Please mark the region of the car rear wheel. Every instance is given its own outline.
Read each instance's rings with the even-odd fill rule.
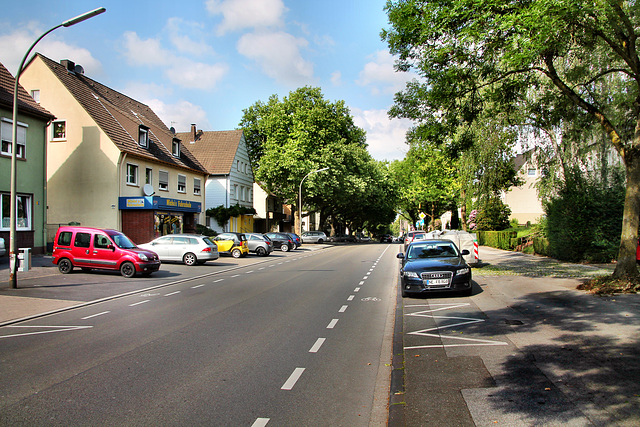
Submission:
[[[122,276],[126,278],[130,278],[134,276],[136,272],[136,270],[134,264],[130,262],[125,262],[121,265],[120,270],[120,272]]]
[[[197,257],[192,253],[186,253],[183,257],[183,261],[185,265],[190,266],[192,266],[196,264],[197,262]]]
[[[285,244],[281,245],[281,251],[283,252],[287,252],[289,251],[289,247],[288,244]]]
[[[267,255],[267,253],[266,249],[262,247],[258,247],[257,249],[256,247],[256,253],[257,255],[262,257]]]
[[[239,258],[243,255],[242,254],[241,250],[236,248],[237,249],[233,249],[231,253],[234,258]]]
[[[66,258],[63,258],[59,260],[58,264],[58,268],[60,272],[60,273],[65,274],[71,273],[73,269],[73,265],[70,260]]]
[[[322,238],[321,238],[319,239],[318,239],[317,243],[320,244],[322,244],[324,242]]]

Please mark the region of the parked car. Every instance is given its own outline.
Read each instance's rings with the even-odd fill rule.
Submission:
[[[393,236],[389,234],[386,234],[379,236],[379,239],[380,243],[392,243],[393,241]]]
[[[434,292],[457,292],[466,295],[472,295],[472,276],[471,269],[462,256],[468,255],[469,251],[465,249],[461,253],[453,242],[448,240],[424,240],[409,244],[406,253],[400,253],[396,256],[402,260],[400,273],[401,277],[402,294],[403,298],[411,294],[416,295]]]
[[[325,233],[321,231],[307,231],[302,233],[301,238],[303,243],[316,243],[321,244],[327,241],[327,237]]]
[[[356,237],[352,235],[349,235],[341,233],[338,233],[333,236],[331,236],[328,238],[330,242],[356,242]]]
[[[292,239],[296,247],[296,249],[300,247],[302,244],[302,242],[301,237],[294,233],[284,233],[286,234]]]
[[[284,233],[276,232],[269,232],[264,234],[273,242],[274,249],[279,249],[284,252],[295,249],[295,244],[291,238],[291,237]]]
[[[244,257],[248,255],[249,251],[247,239],[244,233],[230,232],[222,233],[216,236],[212,239],[217,246],[220,253],[226,253],[230,254],[235,258]]]
[[[427,236],[425,231],[421,230],[415,230],[417,231],[412,231],[408,232],[405,236],[404,243],[404,250],[406,253],[408,245],[414,241],[422,240],[426,240]]]
[[[273,243],[270,238],[263,234],[257,233],[245,233],[248,243],[249,251],[259,256],[268,256],[273,250]]]
[[[4,238],[1,238],[0,236],[0,256],[4,256],[6,253],[5,243]]]
[[[212,260],[217,260],[219,257],[218,247],[207,236],[192,234],[173,234],[160,237],[148,243],[137,245],[141,248],[156,252],[162,262],[169,261],[175,261],[182,262],[186,265],[191,266],[198,264],[203,264],[207,261]]]
[[[161,262],[157,254],[153,251],[139,248],[124,234],[116,230],[69,226],[58,227],[54,242],[53,251],[53,264],[57,265],[59,270],[63,274],[71,273],[74,267],[79,267],[83,270],[100,269],[120,271],[121,275],[127,278],[133,277],[137,272],[146,277],[160,268]]]

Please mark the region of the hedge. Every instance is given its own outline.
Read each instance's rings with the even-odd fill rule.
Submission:
[[[512,246],[512,239],[516,242],[517,231],[476,231],[477,236],[479,245],[483,245],[505,250],[511,250],[515,248],[515,246]]]

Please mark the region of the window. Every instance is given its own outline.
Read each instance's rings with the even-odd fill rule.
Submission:
[[[201,180],[198,178],[194,178],[194,182],[193,186],[194,190],[194,195],[200,195],[201,193]]]
[[[180,157],[180,140],[176,139],[173,139],[172,144],[172,154],[176,157]]]
[[[66,140],[66,121],[62,120],[57,120],[52,123],[52,133],[53,131],[52,138],[54,140]]]
[[[145,175],[145,184],[153,185],[153,180],[152,178],[153,172],[152,168],[146,168]]]
[[[528,168],[528,176],[536,176],[536,169],[534,169],[530,168],[529,170]]]
[[[88,248],[90,247],[91,238],[91,234],[89,233],[77,232],[75,238],[74,245],[75,247]]]
[[[178,180],[177,191],[181,193],[185,193],[186,191],[186,177],[187,176],[178,174]]]
[[[139,126],[139,144],[141,147],[148,148],[149,137],[148,136],[148,128],[144,126]]]
[[[127,163],[126,172],[126,183],[129,185],[137,185],[138,183],[138,166],[133,164]]]
[[[31,90],[31,93],[30,91],[32,98],[36,101],[34,102],[40,103],[40,90]]]
[[[101,249],[108,249],[108,248],[111,243],[110,239],[105,235],[101,234],[96,234],[94,237],[94,248]]]
[[[16,230],[31,230],[32,224],[32,197],[29,195],[16,195]],[[0,229],[6,230],[10,230],[10,210],[11,212],[10,202],[11,198],[9,193],[3,193],[0,198],[0,211],[2,214],[2,221]]]
[[[71,245],[72,237],[73,233],[69,231],[59,232],[58,243],[58,245],[63,246],[69,246]]]
[[[11,120],[3,118],[0,129],[1,146],[0,153],[4,155],[11,156],[12,154],[12,143],[13,139],[12,135],[13,131]],[[17,131],[17,145],[16,158],[25,158],[26,152],[26,139],[27,125],[22,123],[18,122]]]
[[[168,191],[169,176],[167,171],[159,171],[159,190],[166,191]]]

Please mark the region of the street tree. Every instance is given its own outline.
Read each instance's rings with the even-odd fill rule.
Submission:
[[[475,120],[485,105],[499,101],[503,112],[526,107],[522,103],[527,93],[543,80],[558,98],[563,98],[597,122],[625,164],[627,184],[624,205],[624,216],[615,277],[639,276],[635,258],[640,212],[640,58],[638,54],[636,28],[640,27],[640,4],[634,1],[595,0],[544,0],[513,2],[501,0],[476,1],[472,0],[389,0],[385,7],[392,27],[381,34],[389,45],[391,53],[399,56],[397,69],[403,71],[414,69],[424,80],[411,82],[405,91],[396,95],[396,103],[391,113],[400,117],[408,117],[428,125],[433,135],[443,137],[438,132]],[[622,85],[619,92],[612,93],[605,83],[613,75],[619,76]]]

